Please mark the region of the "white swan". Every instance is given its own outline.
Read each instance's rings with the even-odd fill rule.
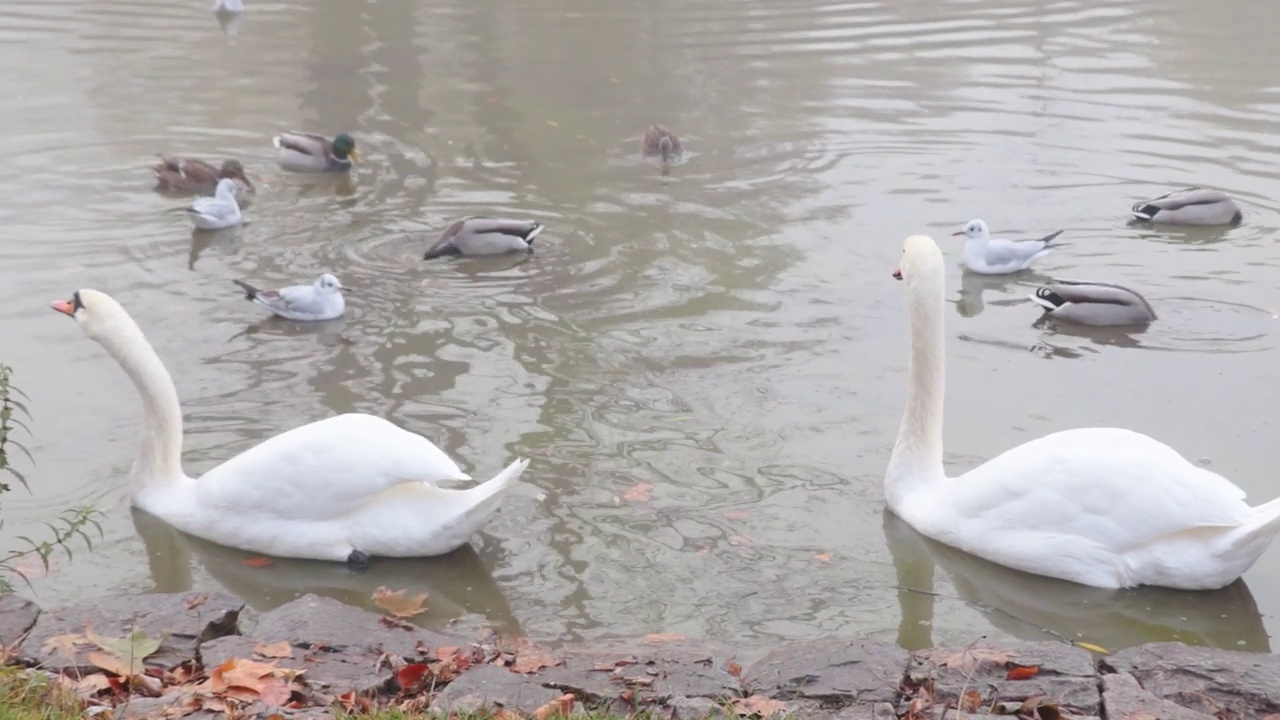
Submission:
[[[1152,585],[1180,589],[1217,589],[1232,583],[1255,562],[1280,530],[1280,499],[1250,508],[1242,490],[1223,477],[1188,462],[1173,449],[1145,435],[1118,428],[1085,428],[1057,432],[1016,447],[959,477],[947,478],[943,465],[945,267],[940,249],[928,235],[907,237],[900,267],[893,275],[906,281],[911,332],[908,396],[897,439],[884,478],[887,507],[921,533],[940,542],[1015,569],[1104,588]]]
[[[187,476],[181,468],[182,416],[176,389],[164,365],[131,317],[112,297],[94,290],[82,289],[70,300],[51,303],[53,308],[74,318],[87,336],[100,344],[122,367],[142,396],[145,428],[132,471],[132,503],[183,531],[219,544],[276,556],[367,564],[370,556],[411,557],[441,555],[460,547],[494,514],[504,493],[528,466],[528,459],[518,459],[491,480],[466,490],[439,489],[433,483],[447,479],[471,479],[442,451],[425,438],[369,414],[345,414],[306,424],[275,436],[212,469],[197,480]]]

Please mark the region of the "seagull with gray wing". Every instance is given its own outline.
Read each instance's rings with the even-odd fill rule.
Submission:
[[[324,321],[340,317],[345,309],[345,301],[342,292],[345,288],[333,274],[324,273],[310,285],[296,285],[274,290],[261,290],[239,279],[232,281],[246,291],[245,297],[280,317],[297,321]]]

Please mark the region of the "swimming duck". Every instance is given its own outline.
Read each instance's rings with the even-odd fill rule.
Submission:
[[[1224,477],[1186,460],[1174,449],[1146,435],[1120,428],[1094,427],[1059,431],[1015,447],[957,477],[947,477],[943,461],[943,414],[945,395],[945,263],[940,249],[928,235],[907,237],[895,279],[905,280],[910,331],[907,398],[898,434],[883,480],[887,508],[926,537],[1008,568],[1097,587],[1118,588],[1149,585],[1186,590],[1210,590],[1228,586],[1250,568],[1280,531],[1280,498],[1250,507],[1243,490]]]
[[[675,134],[663,126],[656,124],[651,124],[648,128],[641,141],[641,151],[643,156],[660,156],[664,163],[669,163],[678,158],[682,151],[681,143]]]
[[[141,445],[131,470],[131,503],[184,532],[226,546],[274,556],[367,565],[371,557],[417,557],[443,555],[463,546],[496,512],[504,495],[527,467],[528,459],[518,459],[489,481],[465,490],[437,488],[439,481],[471,479],[445,453],[427,439],[372,414],[350,413],[329,417],[278,434],[210,470],[197,479],[187,476],[182,467],[183,418],[176,388],[163,363],[132,318],[116,300],[101,291],[81,289],[69,299],[52,302],[53,309],[73,318],[86,336],[98,343],[123,369],[141,396],[144,422]]]
[[[1045,315],[1090,326],[1146,325],[1157,319],[1155,311],[1146,299],[1136,291],[1119,285],[1096,282],[1059,281],[1039,288],[1028,298],[1045,310]]]
[[[348,172],[354,163],[359,163],[359,157],[354,139],[348,133],[339,133],[331,140],[316,134],[300,132],[286,132],[273,137],[273,145],[277,148],[279,164],[286,169],[301,172]]]
[[[1204,226],[1239,224],[1242,220],[1242,213],[1231,198],[1221,191],[1197,187],[1193,187],[1171,192],[1156,198],[1136,203],[1132,206],[1131,213],[1136,220],[1160,224]]]
[[[545,229],[541,223],[531,221],[484,217],[471,217],[454,222],[425,253],[424,259],[431,259],[451,255],[466,256],[493,255],[520,252],[532,253],[534,240]]]
[[[157,189],[171,191],[207,194],[213,193],[219,180],[225,178],[232,179],[236,185],[237,200],[242,201],[257,190],[245,173],[245,169],[239,160],[226,159],[220,168],[200,159],[161,156],[161,161],[151,166],[157,182]]]
[[[965,267],[976,273],[994,275],[1015,273],[1029,268],[1032,263],[1064,244],[1050,245],[1064,230],[1059,230],[1038,240],[1013,241],[991,238],[987,224],[982,219],[973,219],[960,231],[954,232],[952,236],[967,236],[962,255]]]

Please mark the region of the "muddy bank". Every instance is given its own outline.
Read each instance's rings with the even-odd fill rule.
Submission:
[[[1057,643],[984,643],[914,652],[874,641],[835,639],[752,648],[732,648],[664,634],[547,650],[530,641],[481,633],[450,635],[311,595],[251,618],[236,599],[220,594],[184,593],[105,597],[46,612],[17,596],[0,597],[0,640],[6,660],[54,675],[93,707],[115,707],[117,717],[213,717],[231,711],[238,717],[328,717],[336,708],[358,711],[388,707],[449,713],[497,708],[543,720],[559,713],[604,710],[628,714],[647,709],[662,717],[695,720],[717,715],[758,716],[786,713],[798,718],[930,718],[1003,714],[1030,718],[1079,717],[1138,720],[1218,720],[1260,718],[1280,712],[1280,657],[1158,643],[1104,655]]]

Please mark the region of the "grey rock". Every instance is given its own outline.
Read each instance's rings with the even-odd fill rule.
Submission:
[[[1103,661],[1104,668],[1133,675],[1142,688],[1156,697],[1168,700],[1184,708],[1212,716],[1240,718],[1252,718],[1280,712],[1280,657],[1274,655],[1239,652],[1188,646],[1177,643],[1153,643],[1121,651]]]
[[[846,705],[857,703],[896,702],[900,683],[908,662],[908,653],[896,646],[869,640],[822,640],[786,644],[770,652],[742,673],[746,694],[759,694],[780,699],[802,698],[816,700],[829,705]]]
[[[247,635],[261,642],[274,642],[286,640],[299,646],[318,644],[337,649],[350,647],[375,648],[406,658],[417,656],[422,648],[434,648],[438,646],[466,646],[466,640],[437,633],[417,627],[391,627],[381,621],[384,616],[359,608],[347,605],[331,598],[308,594],[261,615],[256,625]]]
[[[41,612],[28,638],[22,644],[19,655],[23,663],[55,671],[77,671],[85,674],[97,670],[83,658],[83,651],[94,647],[83,638],[87,627],[99,636],[121,638],[140,628],[151,638],[165,637],[159,650],[145,660],[147,665],[169,669],[198,658],[198,644],[203,640],[218,637],[236,632],[238,618],[243,605],[239,600],[221,593],[187,593],[123,595],[94,598],[56,610]],[[74,647],[71,642],[74,638],[80,641]]]
[[[492,665],[479,665],[465,671],[434,698],[430,707],[431,712],[447,713],[473,714],[484,708],[502,708],[528,714],[561,695],[561,691],[545,687],[539,682],[537,676],[515,673],[505,668]]]
[[[725,668],[725,652],[710,645],[685,641],[649,644],[635,641],[623,644],[602,642],[586,647],[567,647],[559,653],[562,663],[538,672],[539,681],[545,686],[572,693],[593,703],[611,702],[628,690],[634,691],[634,704],[662,703],[674,697],[721,699],[739,696],[739,683]]]
[[[1090,652],[1067,645],[1056,643],[1011,642],[997,646],[978,644],[968,647],[936,648],[913,653],[907,674],[906,687],[918,687],[927,682],[933,682],[933,698],[937,705],[957,703],[962,689],[976,691],[983,707],[996,702],[1021,702],[1034,695],[1045,695],[1075,714],[1098,715],[1101,704],[1097,675]],[[1015,666],[1034,666],[1039,668],[1034,676],[1023,680],[1007,680],[1008,669]]]
[[[709,698],[676,696],[668,699],[665,705],[671,712],[672,720],[709,720],[729,717],[726,712],[723,704]]]
[[[272,659],[281,667],[304,670],[303,680],[309,685],[335,693],[379,691],[386,688],[394,672],[383,654],[390,654],[408,662],[422,662],[437,646],[466,647],[466,640],[446,636],[414,626],[403,627],[384,624],[380,615],[327,598],[307,595],[261,615],[253,629],[243,636],[224,637],[202,644],[201,653],[206,667],[214,667],[232,658],[252,659],[255,645],[287,642],[293,647],[293,658]]]
[[[40,609],[32,602],[11,593],[0,595],[0,649],[11,650],[16,649],[27,633],[35,624],[40,613]]]
[[[1127,673],[1103,675],[1102,680],[1102,700],[1108,718],[1123,718],[1143,710],[1163,720],[1217,720],[1214,716],[1188,709],[1167,700],[1162,699],[1143,689],[1135,677]]]

